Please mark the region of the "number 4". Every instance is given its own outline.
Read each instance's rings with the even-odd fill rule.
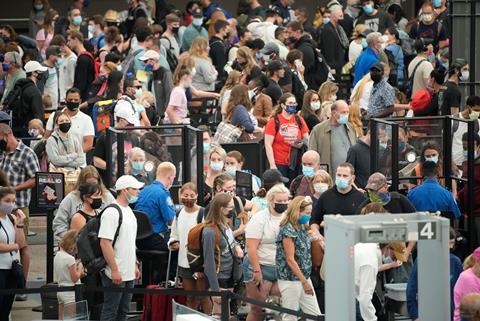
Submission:
[[[429,222],[425,222],[427,223],[419,223],[419,231],[420,229],[419,235],[419,239],[426,239],[430,240],[435,238],[435,232],[436,228],[435,223]]]

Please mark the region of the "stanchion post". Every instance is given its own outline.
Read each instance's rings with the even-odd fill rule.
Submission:
[[[228,321],[230,316],[229,310],[229,291],[225,290],[221,292],[221,320],[224,321]]]
[[[84,284],[77,284],[73,287],[75,287],[75,301],[78,302],[83,300]]]
[[[54,246],[53,229],[53,225],[54,211],[50,209],[51,210],[47,210],[47,268],[46,266],[47,274],[46,279],[48,284],[49,283],[53,282],[53,260]]]

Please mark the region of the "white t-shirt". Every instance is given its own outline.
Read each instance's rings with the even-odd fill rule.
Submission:
[[[413,80],[412,97],[406,97],[411,98],[421,89],[426,89],[429,78],[430,80],[430,75],[434,68],[432,64],[428,61],[424,61],[419,65],[420,61],[424,60],[427,58],[416,56],[410,63],[408,67],[408,77],[411,77],[415,68],[418,63],[418,67],[415,73]]]
[[[249,222],[247,223],[245,231],[245,237],[260,240],[257,250],[257,254],[261,265],[275,266],[276,247],[276,241],[280,228],[280,222],[283,216],[278,217],[271,215],[268,209],[265,209],[253,215]]]
[[[83,140],[85,136],[94,136],[95,134],[93,122],[89,116],[79,110],[76,115],[71,118],[71,128],[69,132],[77,137],[83,145]],[[53,131],[54,127],[53,120],[55,113],[51,113],[49,117],[48,122],[47,120],[46,130]],[[86,162],[85,164],[81,165],[82,168],[86,166]]]
[[[173,221],[169,243],[175,240],[179,241],[178,264],[181,267],[185,268],[189,268],[189,265],[187,257],[187,248],[188,233],[193,226],[197,225],[198,211],[191,213],[187,213],[183,208],[178,215],[178,221],[176,216]]]
[[[123,281],[131,281],[135,279],[136,249],[137,221],[133,212],[128,206],[124,207],[119,205],[122,210],[122,222],[114,248],[114,257]],[[104,239],[113,240],[119,223],[119,214],[117,209],[113,208],[107,208],[103,213],[101,217],[101,222],[98,237]],[[104,273],[111,279],[111,268],[107,265]]]
[[[0,222],[2,226],[0,229],[0,243],[7,244],[7,235],[8,237],[8,244],[15,244],[15,228],[9,218],[5,217],[6,218],[0,218]],[[11,256],[10,252],[0,253],[0,269],[11,269],[13,260],[17,260],[19,259],[18,255],[18,251],[13,251]]]
[[[348,54],[349,58],[349,62],[352,62],[357,60],[360,55],[363,51],[363,46],[360,44],[359,44],[354,40],[350,42],[349,48],[349,52]]]
[[[52,107],[55,111],[58,107],[59,95],[59,81],[56,68],[47,67],[48,76],[44,89],[44,95],[48,95],[51,97],[52,103]]]
[[[77,59],[77,57],[73,52],[70,56],[66,57],[61,65],[60,64],[58,78],[59,76],[59,101],[64,101],[66,97],[66,91],[73,87],[74,82],[75,70]]]
[[[360,304],[360,310],[363,320],[378,320],[375,316],[375,309],[371,301],[371,298],[374,292],[376,285],[376,281],[378,270],[381,260],[381,253],[378,244],[374,243],[357,243],[354,247],[354,269],[355,291],[355,295]]]
[[[54,281],[58,282],[59,286],[73,286],[74,284],[71,279],[69,268],[76,264],[75,258],[73,256],[62,250],[57,252],[54,259]],[[81,284],[80,280],[78,280],[76,284]]]

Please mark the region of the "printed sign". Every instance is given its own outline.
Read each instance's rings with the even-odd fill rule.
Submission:
[[[36,204],[39,209],[54,209],[58,208],[60,204],[64,197],[64,173],[59,173],[37,172],[36,175],[36,185],[37,197]]]

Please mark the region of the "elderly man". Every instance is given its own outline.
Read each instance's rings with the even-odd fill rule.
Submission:
[[[353,85],[354,86],[369,72],[372,65],[380,61],[379,54],[382,49],[380,37],[383,35],[378,32],[372,32],[367,35],[366,39],[368,47],[364,50],[356,61],[354,69],[354,73],[355,75]]]
[[[346,161],[348,151],[352,145],[356,142],[356,135],[355,130],[352,125],[348,122],[349,110],[348,104],[343,100],[338,100],[331,106],[331,118],[315,126],[311,132],[309,143],[309,149],[316,151],[320,154],[320,163],[328,165],[328,171],[332,176],[336,173],[336,169],[338,165]]]
[[[320,169],[320,156],[317,151],[309,150],[303,154],[302,159],[302,173],[293,180],[290,186],[290,192],[292,196],[313,196],[313,192],[310,187],[315,172]]]
[[[13,88],[17,80],[26,78],[26,74],[23,69],[23,66],[20,54],[16,52],[7,52],[4,57],[4,61],[2,65],[3,71],[7,73],[5,81],[5,87],[2,98],[0,102],[2,104],[10,92]]]

